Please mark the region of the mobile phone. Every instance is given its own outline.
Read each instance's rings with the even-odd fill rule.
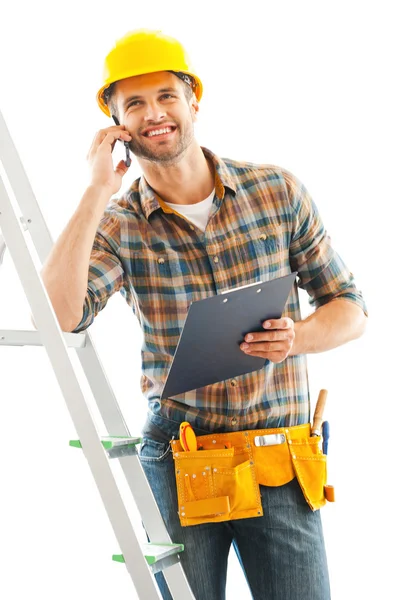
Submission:
[[[126,157],[125,164],[128,168],[131,164],[129,144],[127,141],[125,141],[123,142],[126,150]],[[121,126],[120,125],[118,118],[114,115],[112,115],[112,117],[114,121],[117,126]]]

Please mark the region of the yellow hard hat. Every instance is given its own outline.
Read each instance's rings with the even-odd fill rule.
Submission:
[[[106,57],[103,72],[103,85],[97,94],[97,101],[101,109],[107,116],[111,116],[103,97],[104,90],[111,84],[117,81],[134,76],[163,71],[172,71],[180,74],[181,78],[185,78],[183,74],[189,75],[192,79],[194,92],[198,101],[201,99],[203,88],[201,80],[191,69],[190,61],[182,45],[175,39],[164,34],[160,31],[142,29],[129,32],[123,37],[116,41],[115,45]]]

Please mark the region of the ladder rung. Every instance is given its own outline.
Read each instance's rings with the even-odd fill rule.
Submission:
[[[44,346],[42,341],[40,332],[35,330],[0,330],[0,346]],[[67,346],[73,348],[83,348],[86,344],[86,333],[80,333],[62,332]]]
[[[184,551],[184,544],[163,544],[147,543],[141,545],[143,550],[144,555],[149,565],[152,565],[170,556],[179,554],[180,552]],[[113,555],[112,560],[119,562],[125,562],[123,554]]]
[[[134,446],[141,443],[142,438],[138,437],[112,436],[101,437],[101,442],[104,448],[108,450],[115,448],[123,448],[127,447]],[[70,440],[69,445],[73,447],[82,448],[80,440]]]

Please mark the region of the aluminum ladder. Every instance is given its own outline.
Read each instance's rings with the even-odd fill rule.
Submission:
[[[139,598],[145,600],[159,600],[161,596],[154,577],[155,572],[163,572],[172,596],[176,600],[195,600],[181,565],[180,554],[184,549],[182,544],[172,543],[141,465],[136,447],[141,438],[131,436],[88,332],[76,333],[62,332],[45,287],[31,255],[24,235],[28,230],[40,261],[44,263],[54,244],[5,121],[0,110],[0,267],[7,247],[10,253],[31,309],[37,330],[0,330],[0,346],[43,346],[46,350],[69,411],[79,439],[71,441],[69,445],[81,448],[87,460],[117,539],[121,554],[112,555],[114,561],[124,562]],[[141,518],[150,543],[144,545],[139,542],[110,464],[110,459],[118,459]],[[105,426],[108,436],[100,437],[70,358],[68,348],[74,348],[84,371]],[[19,220],[14,207],[15,202],[21,212]]]

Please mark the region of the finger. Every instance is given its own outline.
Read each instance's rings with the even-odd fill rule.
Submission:
[[[98,136],[102,138],[106,136],[109,132],[122,131],[126,131],[126,126],[124,125],[114,125],[107,128],[99,130],[96,135],[95,138]]]
[[[283,329],[292,328],[293,326],[293,320],[290,318],[285,317],[287,318],[275,319],[269,319],[261,324],[266,329]]]
[[[253,343],[258,342],[269,342],[290,339],[292,339],[293,335],[293,331],[290,329],[280,329],[267,332],[254,332],[246,334],[244,338],[245,342],[249,342]]]
[[[118,164],[115,169],[115,173],[120,175],[121,176],[125,175],[129,168],[129,166],[128,168],[123,160],[121,160]]]
[[[278,352],[265,352],[251,353],[251,356],[262,358],[266,360],[267,359],[274,363],[284,362],[283,361],[287,356],[287,352],[276,351]]]
[[[126,132],[117,131],[119,132],[109,132],[105,137],[99,146],[97,151],[103,151],[112,152],[114,148],[115,144],[119,139],[129,141],[131,140],[131,135]]]
[[[98,130],[95,134],[93,138],[92,145],[90,146],[98,145],[102,141],[109,131],[114,131],[124,129],[126,128],[123,126],[111,126],[110,128],[102,129]]]
[[[118,139],[129,141],[132,139],[129,133],[125,128],[125,126],[114,126],[104,130],[100,130],[95,136],[87,156],[87,160],[96,152],[103,142],[107,139],[111,145],[113,150],[114,145]]]
[[[286,341],[282,342],[261,343],[241,344],[241,349],[246,353],[253,355],[256,353],[264,353],[269,352],[282,351],[286,352],[290,349],[290,344]]]
[[[123,131],[120,130],[116,131],[108,131],[106,135],[103,138],[100,144],[99,145],[103,144],[105,140],[108,143],[116,142],[119,138],[120,139],[124,141],[129,141],[131,140],[131,136],[127,131]]]

